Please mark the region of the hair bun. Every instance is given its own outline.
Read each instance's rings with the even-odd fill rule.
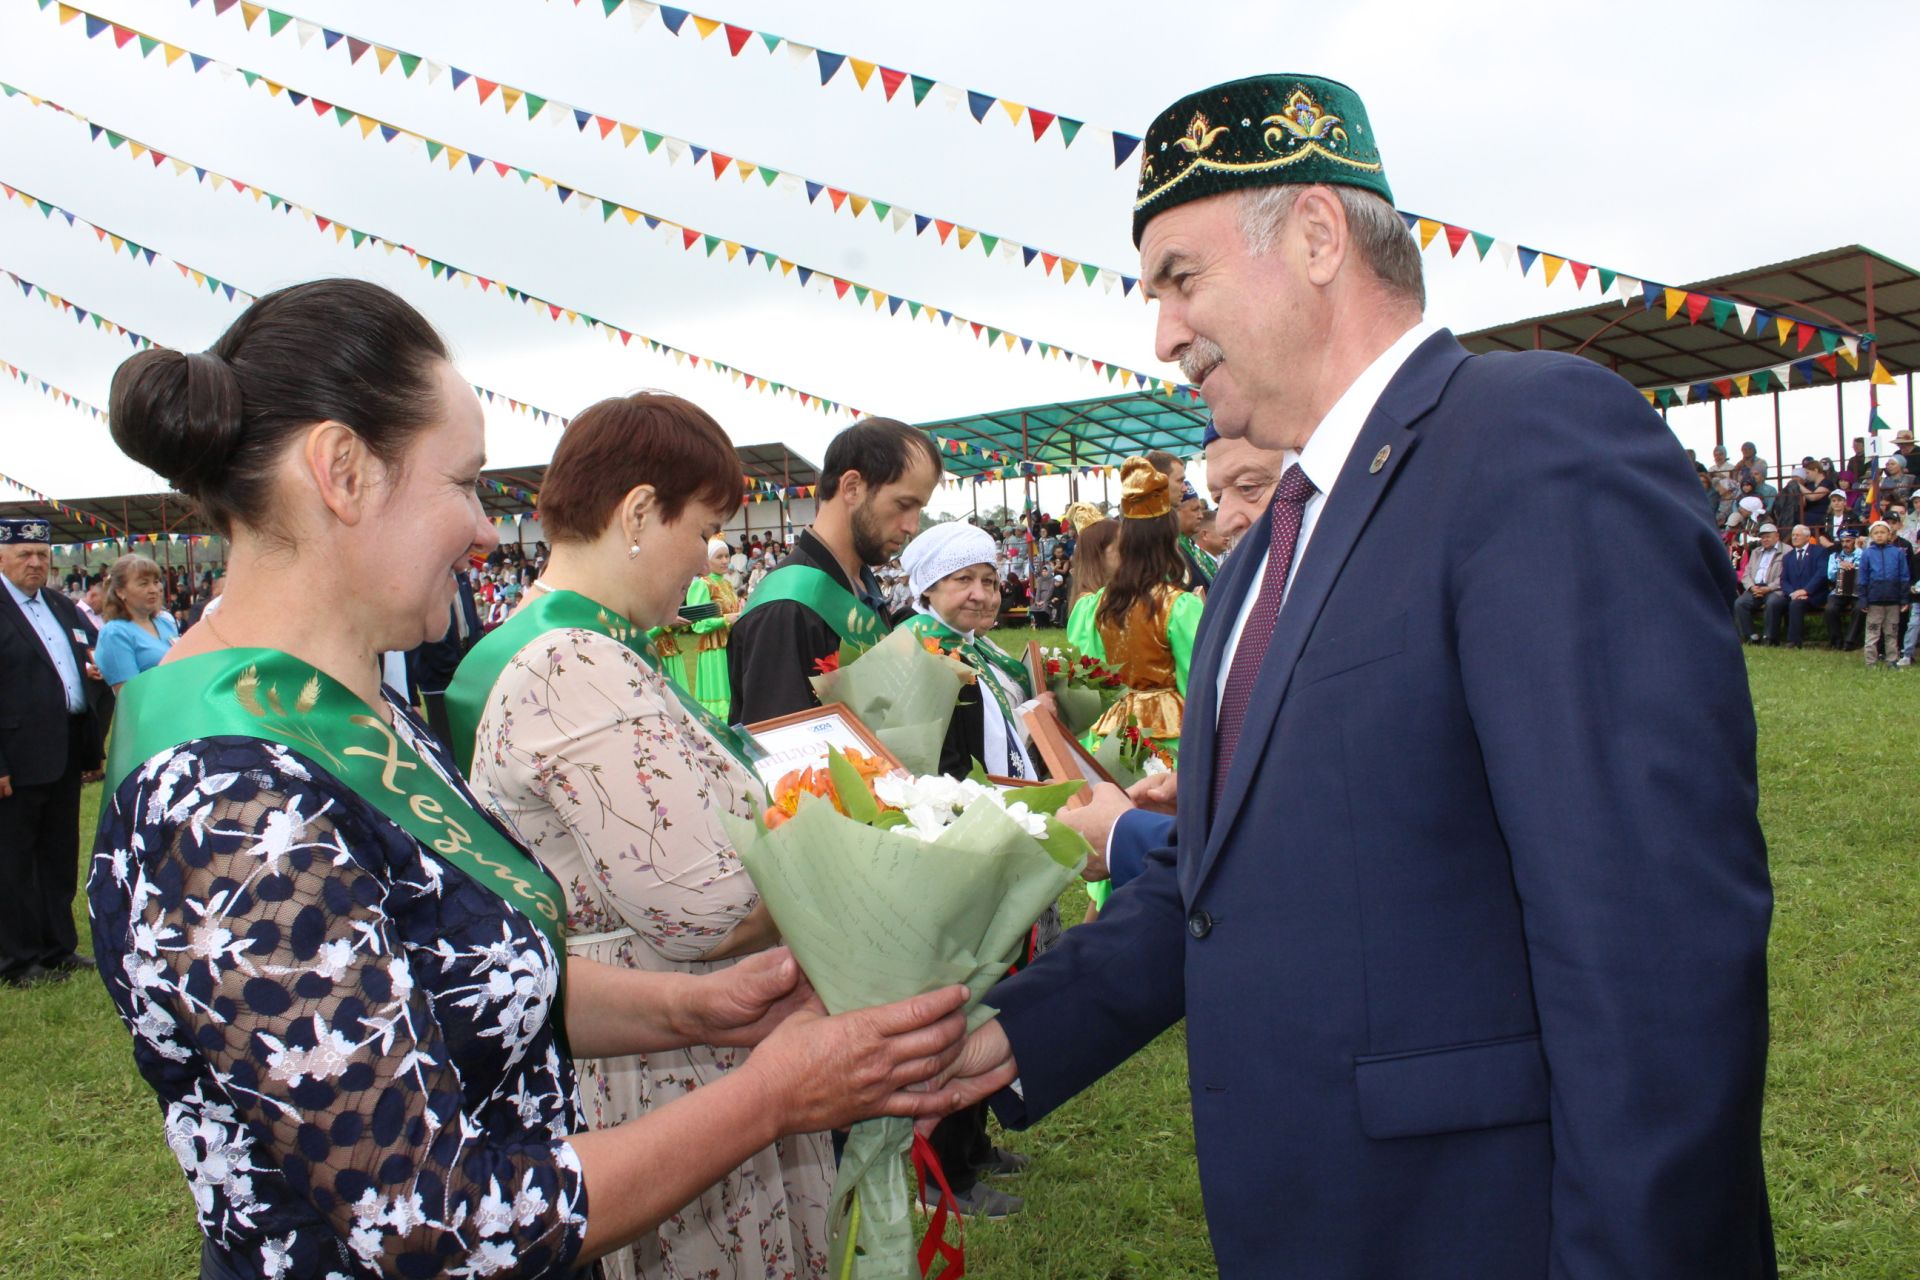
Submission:
[[[110,431],[123,453],[162,476],[179,491],[197,497],[210,488],[218,489],[244,433],[243,402],[239,379],[227,362],[211,352],[186,353],[157,347],[136,354],[121,365],[113,377],[109,405]]]

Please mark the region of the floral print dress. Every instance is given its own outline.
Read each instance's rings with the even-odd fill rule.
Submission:
[[[588,1212],[581,1167],[565,1135],[583,1129],[573,1078],[549,1019],[559,960],[530,918],[429,850],[305,756],[255,738],[202,738],[157,754],[124,780],[105,805],[87,888],[97,965],[133,1041],[136,1066],[160,1097],[165,1139],[187,1175],[212,1270],[267,1280],[393,1276],[552,1277],[574,1275]],[[468,793],[432,734],[389,694],[395,731],[461,794]]]
[[[718,821],[721,811],[751,818],[759,783],[687,713],[665,679],[625,645],[591,630],[559,629],[536,638],[509,661],[488,696],[476,732],[473,789],[561,883],[568,900],[569,954],[632,968],[705,974],[734,962],[706,959],[757,905],[759,896]],[[602,1259],[609,1278],[726,1280],[825,1276],[826,1212],[835,1166],[828,1134],[808,1134],[782,1140],[757,1154],[639,1243]],[[691,1092],[746,1061],[746,1049],[699,1047],[577,1063],[588,1121],[594,1129],[617,1125]]]

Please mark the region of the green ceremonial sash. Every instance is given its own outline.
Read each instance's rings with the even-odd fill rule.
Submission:
[[[449,746],[462,772],[470,774],[478,725],[495,683],[513,657],[543,634],[564,629],[585,629],[614,639],[629,648],[652,670],[659,672],[659,661],[641,628],[634,626],[621,615],[574,591],[545,590],[485,637],[462,661],[445,696],[452,741]],[[676,682],[664,681],[682,706],[745,769],[747,778],[758,781],[752,762],[765,754],[748,735],[723,723]]]
[[[545,934],[565,973],[564,895],[550,873],[482,815],[406,743],[364,701],[334,679],[289,654],[273,649],[240,647],[164,663],[129,681],[118,700],[106,773],[106,789],[110,795],[126,777],[162,751],[215,735],[249,737],[284,745],[322,767],[402,829],[526,915]],[[564,992],[553,1008],[557,1027],[564,1009]]]
[[[1035,696],[1030,688],[1030,677],[1024,662],[1011,656],[982,635],[970,641],[932,614],[920,613],[904,621],[903,625],[918,635],[950,643],[979,671],[979,683],[992,697],[1008,727],[1010,741],[1017,742],[1022,735],[1021,727],[998,682],[980,669],[984,664],[996,667],[1011,677],[1016,688],[1026,690],[1029,697]]]
[[[1210,578],[1218,575],[1220,562],[1212,555],[1199,548],[1190,536],[1183,535],[1179,540],[1181,546],[1190,553],[1194,560]]]
[[[796,602],[812,610],[836,632],[845,647],[853,649],[853,655],[842,654],[843,662],[870,647],[887,634],[889,628],[881,616],[825,571],[810,565],[790,563],[771,571],[753,591],[742,611],[742,615],[764,604],[782,601]]]

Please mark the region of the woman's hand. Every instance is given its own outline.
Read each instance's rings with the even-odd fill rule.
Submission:
[[[949,1111],[972,1105],[1005,1087],[1019,1073],[1010,1043],[995,1018],[985,1023],[966,1038],[960,1055],[949,1068],[926,1087],[950,1099]],[[917,1118],[915,1128],[923,1135],[929,1134],[941,1115]]]
[[[1059,708],[1056,694],[1051,690],[1046,690],[1034,699],[1035,704],[1055,718],[1059,718]]]
[[[755,1051],[739,1071],[752,1074],[766,1092],[782,1133],[819,1132],[877,1116],[941,1116],[964,1105],[960,1089],[927,1089],[927,1081],[940,1080],[959,1058],[966,1024],[962,1009],[968,990],[958,985],[891,1004],[829,1017],[803,1010],[784,1021]]]
[[[724,970],[692,979],[674,1024],[690,1043],[730,1046],[754,1046],[788,1018],[804,1010],[820,1016],[825,1010],[788,948],[782,947],[758,953]]]

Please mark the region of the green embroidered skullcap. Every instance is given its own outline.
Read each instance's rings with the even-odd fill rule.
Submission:
[[[1222,84],[1182,97],[1154,120],[1146,135],[1132,228],[1136,247],[1151,217],[1185,202],[1221,193],[1274,185],[1326,183],[1359,187],[1393,201],[1362,99],[1349,87],[1336,81],[1304,75],[1262,75]]]

